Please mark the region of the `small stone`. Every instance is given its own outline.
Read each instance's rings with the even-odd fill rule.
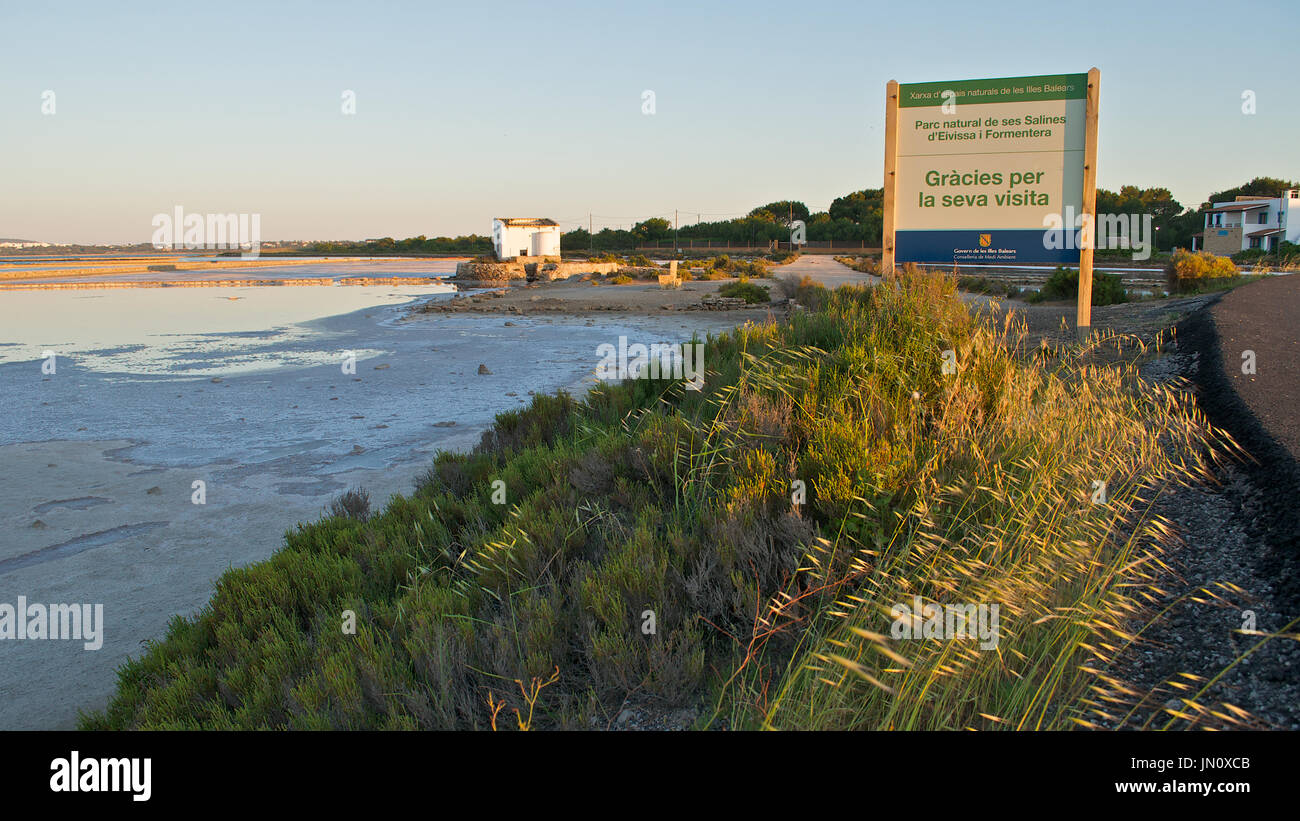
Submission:
[[[161,487],[155,486],[145,491],[149,495],[160,495],[162,492]]]
[[[479,375],[491,375],[492,371],[484,364],[480,364],[477,371]]]
[[[36,529],[44,529],[48,526],[43,521],[38,519],[31,523],[30,527]]]

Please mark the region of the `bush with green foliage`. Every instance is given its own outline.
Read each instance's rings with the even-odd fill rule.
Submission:
[[[1037,293],[1031,293],[1025,297],[1026,301],[1033,303],[1061,300],[1078,300],[1079,274],[1078,270],[1058,266]],[[1120,275],[1094,271],[1091,296],[1091,304],[1095,306],[1118,304],[1128,302],[1128,296]]]
[[[741,277],[738,281],[725,284],[719,288],[717,295],[728,298],[740,298],[751,304],[770,302],[770,292],[768,288],[753,283],[746,277]]]
[[[369,492],[362,488],[350,489],[332,501],[326,511],[328,515],[362,521],[367,520],[371,514],[371,501]]]

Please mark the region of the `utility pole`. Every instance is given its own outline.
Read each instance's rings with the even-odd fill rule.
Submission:
[[[591,212],[589,212],[589,253],[594,251],[594,240],[592,216]]]
[[[675,208],[674,217],[674,254],[678,253],[678,210]]]

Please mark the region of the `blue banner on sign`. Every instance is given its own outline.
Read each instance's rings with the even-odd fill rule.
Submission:
[[[895,258],[898,263],[912,262],[936,264],[1012,264],[1017,263],[1078,265],[1080,253],[1077,246],[1078,230],[1065,233],[1073,248],[1051,247],[1065,244],[1058,232],[1036,229],[1012,230],[1002,229],[985,231],[973,230],[923,230],[897,231],[895,237]]]

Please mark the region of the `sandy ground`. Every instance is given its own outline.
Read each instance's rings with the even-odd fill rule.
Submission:
[[[662,288],[656,283],[636,282],[624,285],[597,284],[576,278],[551,282],[520,283],[498,288],[475,288],[472,282],[458,283],[465,292],[461,298],[451,301],[439,301],[426,306],[431,312],[507,314],[520,315],[557,314],[589,317],[609,314],[658,315],[669,312],[688,312],[700,310],[702,300],[715,296],[721,287],[735,279],[685,281],[678,289]],[[829,288],[848,283],[878,282],[879,278],[857,272],[828,257],[804,256],[791,263],[772,268],[778,278],[809,276]],[[757,305],[751,308],[733,309],[724,312],[735,317],[737,323],[762,318],[772,312],[772,307]],[[781,301],[774,281],[763,279],[754,281],[771,289],[775,301]]]

